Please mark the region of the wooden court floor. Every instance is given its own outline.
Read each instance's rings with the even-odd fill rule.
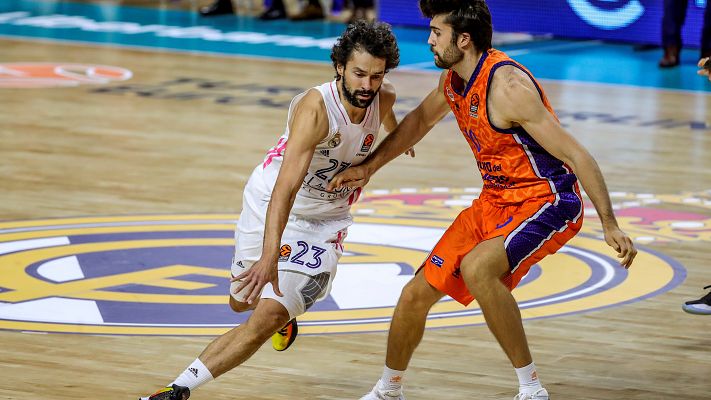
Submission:
[[[134,72],[131,80],[104,85],[57,88],[0,88],[0,222],[75,216],[129,215],[163,213],[238,213],[241,208],[241,191],[250,172],[281,134],[291,91],[265,92],[264,85],[301,90],[333,78],[330,65],[266,62],[244,58],[226,58],[1,39],[3,62],[63,62],[121,66]],[[702,296],[702,287],[711,284],[709,222],[701,239],[645,245],[680,262],[688,273],[686,280],[672,290],[639,302],[580,314],[526,321],[526,329],[541,379],[556,399],[677,399],[696,400],[711,399],[711,317],[687,315],[680,308],[682,301]],[[568,113],[561,119],[598,160],[611,191],[660,195],[694,193],[703,205],[711,188],[711,131],[673,123],[661,126],[650,121],[710,121],[711,97],[706,94],[547,81],[542,83],[555,107]],[[199,354],[211,337],[160,337],[33,333],[0,330],[0,399],[135,399],[169,382]],[[386,333],[302,336],[288,352],[278,354],[265,346],[249,362],[194,392],[193,399],[354,399],[367,392],[380,375],[384,357]],[[406,378],[406,396],[414,400],[509,399],[515,394],[516,377],[486,326],[427,330]],[[471,155],[451,118],[437,126],[418,147],[415,160],[402,158],[385,167],[370,183],[370,189],[482,186]],[[406,112],[437,82],[435,75],[394,71],[389,75],[399,93],[398,113]],[[677,203],[669,211],[698,213],[711,220],[711,209]],[[617,122],[583,113],[593,112],[632,117]],[[591,226],[599,224],[593,215],[584,222]]]

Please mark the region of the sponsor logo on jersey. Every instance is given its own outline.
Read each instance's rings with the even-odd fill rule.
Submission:
[[[444,260],[440,257],[436,255],[433,255],[430,260],[432,263],[433,264],[438,267],[442,267]]]
[[[373,134],[367,134],[365,137],[361,148],[360,151],[364,153],[369,153],[370,149],[374,142],[375,138]]]
[[[453,103],[454,101],[454,95],[452,90],[448,85],[446,88],[446,93],[449,98]]]
[[[478,111],[479,107],[480,99],[479,95],[475,93],[471,98],[469,115],[474,118],[478,118]]]
[[[281,246],[280,250],[279,261],[281,262],[288,261],[289,258],[291,254],[292,250],[291,246],[287,244],[285,244]]]

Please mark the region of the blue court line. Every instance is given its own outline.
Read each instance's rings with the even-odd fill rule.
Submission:
[[[0,4],[0,33],[1,37],[53,40],[63,42],[208,54],[330,63],[330,49],[336,38],[344,29],[344,24],[319,21],[301,22],[279,21],[264,22],[254,18],[238,16],[226,16],[202,18],[194,12],[122,6],[110,4],[90,4],[61,1],[17,0]],[[530,69],[537,78],[696,91],[711,92],[711,83],[695,74],[695,50],[683,51],[682,66],[669,70],[659,70],[656,65],[660,50],[637,52],[631,45],[605,43],[594,41],[573,41],[552,39],[499,47]],[[428,30],[395,27],[395,32],[399,42],[403,69],[436,71],[427,43]]]

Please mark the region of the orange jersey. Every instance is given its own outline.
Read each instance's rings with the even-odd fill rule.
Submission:
[[[445,81],[444,94],[457,120],[459,127],[474,153],[483,181],[483,189],[481,197],[496,204],[503,205],[519,204],[529,199],[545,197],[558,197],[558,193],[569,193],[573,192],[579,196],[576,177],[568,166],[550,154],[541,146],[521,127],[502,129],[491,124],[487,110],[487,96],[490,83],[496,69],[505,65],[512,65],[527,73],[536,86],[545,106],[551,114],[555,114],[543,90],[527,69],[512,60],[504,53],[493,48],[483,54],[468,83],[464,82],[455,72],[449,71]]]

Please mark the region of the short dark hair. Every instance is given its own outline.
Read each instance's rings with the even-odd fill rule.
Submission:
[[[437,15],[444,14],[448,14],[444,22],[452,26],[454,34],[453,41],[456,41],[456,37],[460,34],[465,33],[469,33],[476,48],[480,51],[486,51],[492,47],[492,38],[493,28],[489,8],[484,0],[419,0],[419,6],[423,15],[430,19]]]
[[[399,51],[396,39],[389,24],[381,22],[369,22],[360,20],[347,26],[346,30],[338,39],[332,49],[331,58],[335,69],[340,64],[345,66],[352,53],[355,49],[366,52],[377,58],[385,59],[386,63],[385,72],[398,66],[399,62]],[[341,76],[336,73],[336,79],[339,80]]]

